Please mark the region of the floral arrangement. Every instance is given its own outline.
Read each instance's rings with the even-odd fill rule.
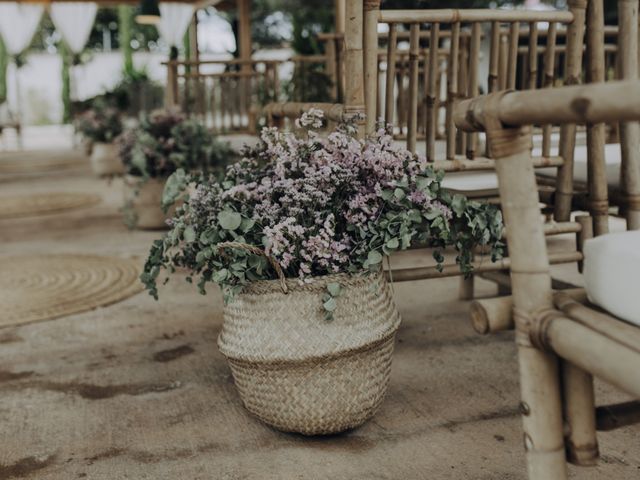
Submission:
[[[188,118],[184,113],[174,109],[154,110],[142,119],[138,127],[125,132],[118,140],[120,155],[127,171],[131,175],[146,178],[166,178],[180,168],[188,172],[195,171],[205,173],[222,171],[224,166],[234,157],[234,151],[226,144],[218,141],[207,131],[206,127],[196,120]]]
[[[93,107],[78,115],[75,121],[75,129],[87,138],[95,142],[106,143],[110,143],[120,135],[123,130],[123,125],[120,113],[116,108],[95,104]]]
[[[277,278],[275,271],[265,257],[254,250],[256,246],[279,264],[286,277],[309,283],[314,277],[338,273],[357,274],[380,271],[384,256],[415,244],[436,247],[434,255],[439,264],[444,260],[440,249],[451,245],[458,251],[457,260],[463,272],[471,272],[472,249],[481,245],[490,250],[494,260],[502,255],[502,215],[497,207],[470,201],[460,195],[453,195],[441,188],[442,172],[436,173],[417,157],[406,150],[394,147],[390,133],[384,127],[365,140],[357,140],[353,123],[342,124],[324,139],[317,132],[323,123],[322,111],[311,110],[296,121],[302,135],[281,132],[274,128],[262,129],[260,145],[245,151],[244,159],[229,167],[222,181],[202,176],[196,179],[178,171],[171,180],[182,188],[196,180],[196,188],[170,221],[171,229],[163,238],[154,242],[141,278],[152,295],[157,299],[157,280],[161,270],[182,267],[189,271],[188,282],[196,278],[202,294],[208,282],[218,283],[227,303],[250,282]],[[331,318],[341,286],[330,283],[324,301],[327,317]],[[217,247],[222,241],[252,245],[253,250]]]

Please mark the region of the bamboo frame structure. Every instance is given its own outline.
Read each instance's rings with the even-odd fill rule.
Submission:
[[[545,66],[549,76],[547,87],[553,86],[556,58],[554,49],[559,25],[567,27],[561,32],[568,36],[578,37],[574,30],[583,31],[584,15],[573,11],[555,12],[484,10],[379,10],[379,2],[371,2],[370,7],[378,11],[366,10],[365,17],[378,20],[365,22],[365,65],[369,65],[365,79],[368,104],[376,97],[378,75],[370,74],[379,61],[377,23],[388,23],[389,31],[385,55],[387,60],[384,119],[389,123],[394,121],[396,103],[394,93],[397,84],[399,112],[406,111],[406,143],[408,151],[415,152],[419,137],[421,118],[425,127],[426,159],[436,169],[450,172],[491,170],[495,168],[490,150],[480,151],[477,132],[464,133],[454,127],[453,105],[462,97],[475,97],[480,92],[480,45],[482,37],[481,23],[491,23],[491,48],[488,84],[491,91],[496,91],[501,85],[515,87],[517,70],[519,39],[527,34],[529,38],[526,74],[531,77],[527,82],[528,88],[538,88],[539,37],[546,38],[549,52]],[[394,271],[394,281],[416,280],[459,274],[455,267],[446,265],[441,272],[431,267]],[[446,101],[440,102],[444,107],[446,154],[444,159],[437,158],[435,145],[438,133],[438,114],[439,92],[437,85],[442,74],[446,80]],[[547,155],[536,159],[534,166],[564,166],[564,158]],[[473,297],[473,276],[461,279],[460,298],[469,299]],[[477,273],[508,269],[508,259],[501,265],[487,265],[477,262]],[[409,39],[408,60],[404,63],[396,42],[402,36]],[[538,21],[548,21],[553,25],[550,36],[538,34]],[[582,44],[573,41],[570,45],[574,59],[579,64],[582,54]],[[448,46],[442,52],[441,47],[442,32],[448,32]],[[372,133],[376,123],[370,117],[367,121],[367,133]],[[367,115],[377,111],[375,105],[367,105]],[[509,39],[504,52],[499,45],[503,38]],[[569,253],[569,263],[580,259],[574,253]],[[520,31],[520,22],[525,22],[529,29]],[[550,143],[551,129],[546,129],[547,143]],[[408,33],[399,31],[406,23],[409,29]],[[404,79],[408,77],[408,90],[404,89]],[[425,23],[429,30],[420,31]],[[420,76],[421,57],[424,67]],[[441,74],[440,63],[446,64]],[[409,71],[405,78],[405,68]]]
[[[620,124],[621,164],[621,190],[624,200],[625,215],[628,229],[633,230],[640,229],[640,122],[624,122]],[[621,78],[625,80],[638,80],[638,56],[640,52],[638,45],[638,0],[618,0],[619,29],[619,53]]]
[[[598,124],[609,121],[636,121],[640,119],[640,103],[634,95],[640,94],[640,81],[565,87],[551,91],[543,98],[531,91],[498,93],[460,102],[454,113],[456,125],[466,131],[485,130],[496,162],[511,259],[512,298],[486,301],[483,312],[492,316],[481,329],[508,328],[510,316],[515,326],[520,368],[523,418],[529,479],[567,479],[563,446],[567,446],[567,459],[585,465],[594,463],[598,453],[595,431],[596,423],[591,375],[595,375],[636,396],[640,396],[640,329],[616,320],[606,314],[594,311],[565,293],[552,294],[549,268],[551,256],[547,254],[542,225],[536,218],[540,215],[530,151],[531,131],[528,125],[553,119],[559,123],[581,123]],[[475,323],[482,325],[478,320],[480,303],[475,303]],[[563,417],[568,426],[567,439],[563,439]],[[561,371],[558,370],[558,357],[562,359]],[[563,379],[561,388],[558,380],[561,375]]]

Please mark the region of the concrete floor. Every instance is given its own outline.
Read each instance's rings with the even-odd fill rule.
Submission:
[[[213,287],[206,298],[178,278],[161,291],[160,303],[143,293],[106,308],[54,320],[0,330],[0,479],[26,478],[47,480],[94,479],[254,479],[258,480],[321,479],[463,479],[526,479],[518,405],[518,374],[512,333],[483,337],[474,334],[467,317],[468,303],[457,300],[457,278],[394,285],[396,298],[403,320],[398,336],[389,393],[378,414],[364,426],[344,434],[323,438],[309,438],[276,432],[248,415],[241,405],[228,368],[215,343],[222,322],[221,299]],[[104,201],[93,208],[37,218],[7,220],[0,223],[0,254],[77,252],[141,258],[158,233],[127,230],[120,221],[121,183],[94,179],[86,168],[56,174],[3,177],[0,181],[0,194],[59,190],[99,193]],[[603,460],[594,468],[570,468],[571,479],[640,479],[640,427],[631,427],[599,436]],[[606,385],[596,385],[600,403],[627,399]],[[478,280],[478,295],[494,295],[496,286]],[[413,263],[425,260],[413,253],[396,261]],[[568,280],[575,277],[571,268],[557,271]],[[556,247],[570,239],[556,239]]]

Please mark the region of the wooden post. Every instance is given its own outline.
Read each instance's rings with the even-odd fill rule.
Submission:
[[[576,128],[575,124],[562,124],[560,132],[560,155],[564,160],[563,166],[559,168],[556,183],[556,194],[554,208],[554,220],[559,221],[568,221],[571,213],[571,205],[573,194],[573,172]],[[567,44],[565,56],[565,85],[574,85],[579,84],[582,71],[582,58],[585,18],[586,0],[568,0],[569,7],[574,17],[573,22],[569,25],[566,40]]]
[[[538,56],[538,33],[537,22],[531,22],[529,25],[529,40],[527,70],[528,79],[527,88],[532,89],[537,89],[537,78]]]
[[[509,50],[508,45],[508,37],[506,34],[500,33],[499,46],[499,53],[498,76],[498,90],[503,90],[507,88],[508,54]]]
[[[346,5],[345,46],[345,109],[348,116],[359,116],[363,117],[365,112],[364,98],[363,51],[363,0],[350,0]],[[365,129],[363,121],[359,119],[358,138],[364,138]]]
[[[345,20],[346,6],[346,0],[334,0],[335,14],[335,33],[344,33],[346,24]]]
[[[380,0],[366,0],[364,3],[364,72],[366,123],[366,133],[370,134],[374,133],[378,114],[376,109],[377,105],[378,63],[378,35],[377,31],[378,21],[378,15],[380,7]]]
[[[625,202],[623,206],[628,230],[640,230],[640,122],[624,122],[620,124],[621,163],[621,188]],[[620,67],[621,79],[626,80],[638,80],[638,0],[618,0],[619,29],[618,44],[618,55]]]
[[[605,123],[587,124],[588,179],[589,205],[594,224],[594,234],[597,236],[608,232],[608,189],[604,151],[606,138]],[[586,46],[588,67],[587,72],[587,83],[600,83],[605,81],[604,58],[604,17],[603,0],[591,0],[588,5],[587,12],[587,33]]]

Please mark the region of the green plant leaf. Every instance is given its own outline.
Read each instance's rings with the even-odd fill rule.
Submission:
[[[191,226],[187,226],[189,227],[186,227],[183,233],[183,237],[185,242],[188,243],[193,243],[196,239],[196,234],[194,228]]]
[[[383,257],[381,253],[375,250],[373,250],[368,253],[367,260],[368,264],[373,265],[374,265],[378,264],[382,262]]]
[[[220,225],[223,229],[232,231],[237,229],[241,225],[242,221],[242,217],[239,213],[228,210],[224,210],[219,212],[217,218]]]
[[[338,283],[333,282],[335,283],[331,283],[327,284],[327,289],[329,293],[332,297],[338,297],[341,293],[341,285]]]
[[[337,306],[337,302],[336,302],[335,298],[331,297],[331,298],[323,303],[323,306],[326,311],[330,312],[334,312]]]

